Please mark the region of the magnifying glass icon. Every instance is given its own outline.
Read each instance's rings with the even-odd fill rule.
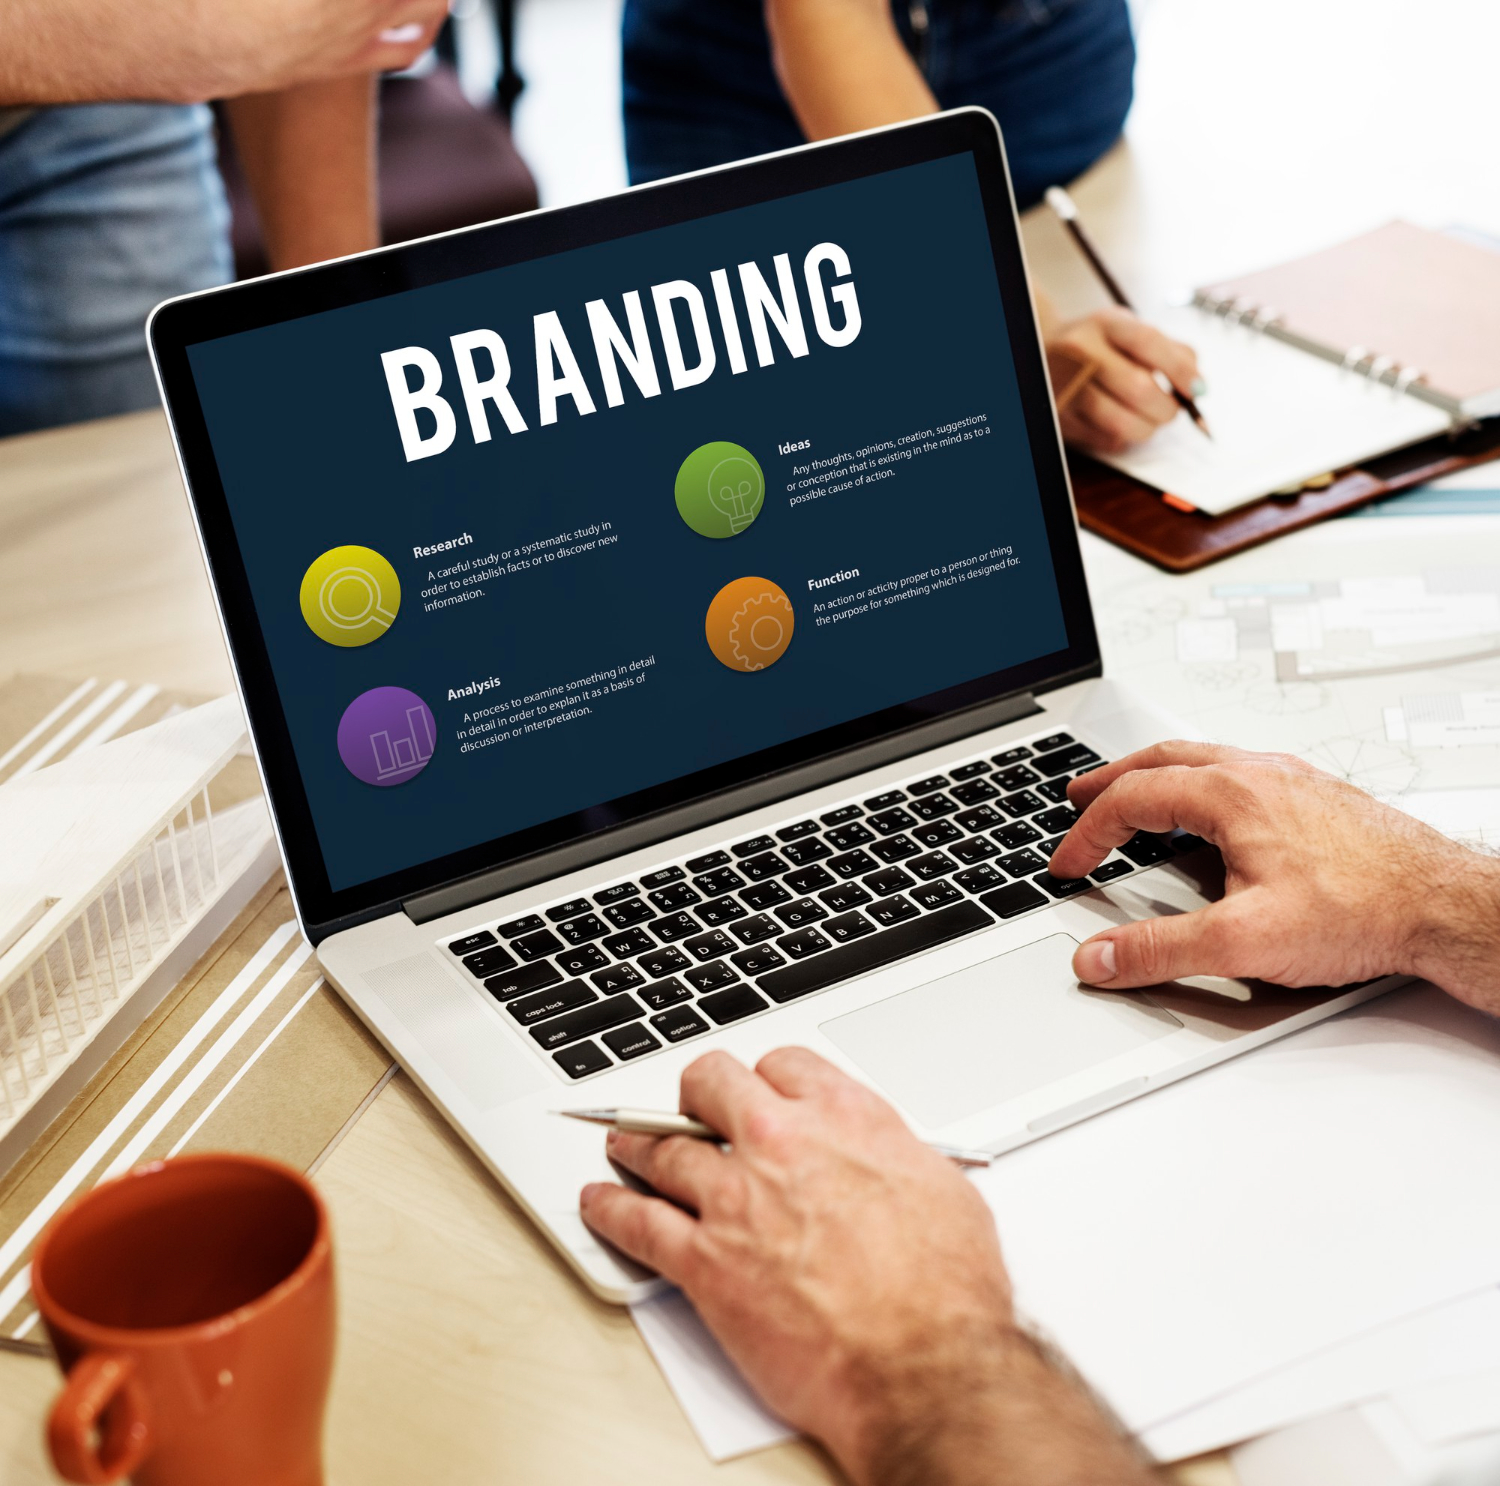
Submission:
[[[341,630],[352,631],[373,625],[384,631],[393,623],[396,616],[383,606],[380,588],[374,576],[364,569],[353,566],[344,566],[336,569],[324,577],[318,591],[318,609],[323,618],[331,625]]]

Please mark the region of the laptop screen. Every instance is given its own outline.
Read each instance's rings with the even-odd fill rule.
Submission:
[[[1063,656],[1070,639],[1011,340],[1031,330],[1008,322],[976,156],[964,150],[503,263],[188,344],[185,353],[253,614],[330,894],[401,878],[428,863],[503,860],[518,848],[598,829],[720,780],[765,770],[813,739],[844,742],[852,723],[977,700],[976,684]]]

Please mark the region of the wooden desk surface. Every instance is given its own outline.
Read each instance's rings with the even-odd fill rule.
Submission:
[[[327,1160],[316,1177],[333,1210],[341,1302],[340,1352],[328,1432],[330,1480],[366,1486],[401,1486],[429,1478],[440,1461],[444,1480],[635,1486],[646,1477],[661,1485],[832,1482],[838,1477],[819,1450],[797,1443],[715,1467],[703,1452],[624,1311],[596,1301],[581,1287],[408,1079],[396,1077]],[[0,675],[19,669],[108,676],[222,693],[233,685],[162,416],[148,413],[0,442]],[[40,1425],[58,1383],[51,1365],[0,1351],[0,1480],[8,1486],[36,1486],[54,1479],[44,1461]],[[1202,1467],[1182,1481],[1222,1486],[1233,1477]]]
[[[375,1486],[431,1479],[547,1483],[829,1482],[834,1474],[815,1448],[790,1445],[717,1468],[707,1461],[624,1313],[591,1300],[406,1079],[396,1078],[318,1174],[334,1214],[341,1289],[341,1348],[327,1443],[331,1480]],[[1143,301],[1327,242],[1395,215],[1500,230],[1500,174],[1492,169],[1488,121],[1498,13],[1464,0],[1431,0],[1419,16],[1391,0],[1157,0],[1142,7],[1138,102],[1128,139],[1074,190],[1095,235]],[[229,671],[162,419],[149,413],[0,443],[0,675],[22,670],[116,677],[215,692],[230,688]],[[0,1477],[11,1486],[48,1482],[39,1426],[56,1385],[50,1366],[0,1352]],[[1048,215],[1034,213],[1024,228],[1034,268],[1067,310],[1098,305],[1101,296]],[[1173,1473],[1192,1486],[1229,1486],[1233,1472],[1216,1458]]]

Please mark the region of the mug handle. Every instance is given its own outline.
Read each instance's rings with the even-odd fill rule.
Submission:
[[[47,1440],[54,1466],[66,1480],[86,1486],[104,1486],[134,1473],[146,1456],[152,1444],[143,1391],[135,1376],[136,1363],[126,1354],[111,1352],[86,1353],[70,1371],[48,1419]]]

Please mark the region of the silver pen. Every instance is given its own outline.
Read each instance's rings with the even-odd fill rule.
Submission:
[[[684,1114],[625,1108],[603,1108],[555,1111],[566,1117],[610,1127],[622,1132],[655,1136],[683,1135],[694,1138],[722,1141],[724,1137],[702,1122]],[[994,1158],[986,1151],[965,1149],[934,1142],[926,1142],[929,1148],[959,1165],[967,1167],[989,1167]]]

